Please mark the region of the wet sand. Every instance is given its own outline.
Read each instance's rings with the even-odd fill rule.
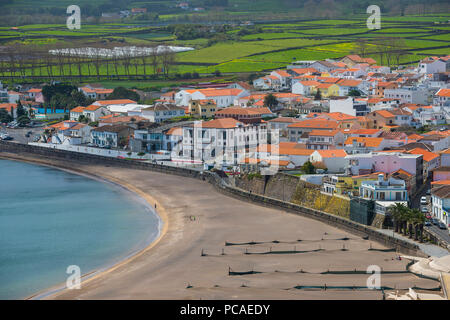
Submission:
[[[368,274],[319,274],[328,271],[366,270],[369,265],[378,265],[384,270],[396,271],[405,270],[407,261],[394,259],[397,255],[393,252],[368,251],[369,247],[386,249],[381,245],[315,220],[245,202],[219,193],[205,181],[148,171],[82,164],[66,161],[45,159],[34,156],[19,156],[24,160],[44,163],[100,177],[119,184],[137,193],[153,205],[157,202],[157,212],[165,222],[160,238],[144,251],[106,271],[83,282],[81,290],[64,290],[46,297],[46,299],[382,299],[382,292],[374,290],[333,290],[329,286],[366,286]],[[401,289],[412,287],[434,288],[440,285],[436,281],[420,278],[407,273],[381,275],[381,285]],[[296,286],[325,286],[329,289],[295,289]],[[247,243],[252,241],[264,243],[226,246],[224,242]],[[259,273],[242,275],[229,275],[230,270],[234,272],[255,271]],[[346,237],[350,240],[338,240]]]

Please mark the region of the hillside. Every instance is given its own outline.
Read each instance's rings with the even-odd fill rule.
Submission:
[[[202,8],[208,11],[214,11],[236,13],[263,12],[300,11],[307,11],[311,17],[322,17],[331,13],[337,17],[345,16],[356,13],[365,13],[365,9],[372,4],[378,4],[385,14],[416,14],[438,12],[444,12],[441,8],[449,8],[447,0],[400,0],[396,1],[386,0],[363,1],[359,0],[189,0],[185,1],[163,0],[78,0],[76,3],[89,14],[99,15],[103,12],[109,12],[115,10],[122,10],[134,8],[147,8],[148,12],[157,13],[189,13],[195,8]],[[59,14],[64,12],[66,7],[75,3],[71,0],[44,0],[40,1],[30,0],[0,0],[1,15],[10,14],[25,14],[44,13]],[[189,7],[182,9],[176,5],[182,2],[188,3]]]

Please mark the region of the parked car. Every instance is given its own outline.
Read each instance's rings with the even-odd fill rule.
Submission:
[[[439,220],[434,218],[432,220],[431,218],[431,222],[435,225],[438,225],[439,224]]]
[[[431,189],[428,189],[426,193],[426,195],[431,195]]]
[[[422,207],[421,210],[422,213],[427,213],[428,212],[428,208],[426,207]]]
[[[431,226],[432,225],[430,221],[426,220],[428,221],[425,221],[424,225],[427,226]]]
[[[422,196],[420,202],[421,205],[426,205],[427,204],[427,200],[426,196]]]
[[[445,224],[441,222],[439,222],[438,226],[439,228],[444,230],[447,229],[447,228]]]

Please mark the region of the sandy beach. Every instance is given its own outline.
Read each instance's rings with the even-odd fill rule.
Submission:
[[[226,196],[216,191],[211,185],[204,181],[155,172],[77,163],[66,160],[52,160],[26,155],[19,159],[55,166],[102,178],[119,184],[141,196],[153,206],[165,223],[160,237],[150,246],[135,256],[83,282],[80,290],[64,290],[49,296],[45,299],[382,299],[382,292],[374,290],[342,290],[296,289],[297,286],[365,286],[368,274],[320,274],[329,271],[366,270],[369,265],[378,265],[382,270],[397,271],[405,270],[407,261],[395,259],[397,253],[375,251],[368,248],[386,249],[381,245],[318,221],[287,213],[276,209],[263,207]],[[408,273],[382,274],[381,285],[398,289],[413,287],[432,288],[439,286],[438,282],[417,277]],[[234,272],[258,272],[253,274],[229,275],[230,270]],[[3,156],[19,157],[10,153]],[[226,246],[226,242],[236,244]]]

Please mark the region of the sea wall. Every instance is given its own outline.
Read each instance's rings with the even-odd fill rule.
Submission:
[[[322,211],[346,218],[350,217],[350,200],[343,197],[331,196],[320,191],[320,186],[303,181],[299,177],[282,173],[265,177],[255,177],[251,175],[246,175],[235,179],[235,185],[239,188],[254,193],[276,199],[293,203],[302,206]]]
[[[90,163],[98,165],[121,167],[132,169],[149,170],[199,179],[205,180],[212,184],[218,191],[241,200],[265,206],[269,206],[295,214],[318,220],[347,231],[365,237],[369,240],[377,241],[388,247],[394,248],[403,253],[411,255],[427,256],[420,251],[417,245],[387,235],[378,231],[374,228],[357,223],[345,218],[315,209],[310,208],[294,203],[247,191],[236,187],[232,187],[216,173],[210,172],[201,172],[184,168],[180,168],[136,161],[85,154],[62,150],[57,150],[34,146],[0,141],[0,155],[3,153],[10,153],[20,155],[29,155],[42,158],[42,160],[51,159],[67,161],[67,165],[72,165],[76,163]],[[279,182],[274,182],[274,187]],[[293,191],[292,198],[296,194]]]

